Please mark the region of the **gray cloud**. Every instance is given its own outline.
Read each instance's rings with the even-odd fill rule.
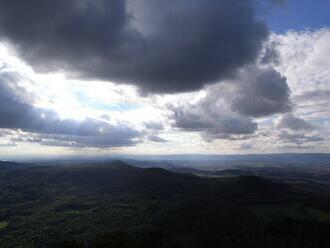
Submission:
[[[239,148],[241,150],[252,150],[254,148],[253,145],[246,143],[244,143],[240,145]]]
[[[178,107],[169,107],[172,111],[173,115],[172,117],[174,121],[173,125],[179,129],[187,131],[200,132],[206,140],[221,139],[231,139],[233,135],[244,135],[253,134],[257,129],[257,123],[253,122],[251,118],[237,115],[230,113],[222,112],[211,106],[207,105],[206,101],[195,105],[180,106]]]
[[[0,143],[0,147],[15,147],[18,145],[13,142],[8,142],[10,143],[7,142],[5,143]]]
[[[286,114],[278,119],[276,125],[276,129],[278,129],[277,134],[279,141],[286,143],[293,144],[300,147],[301,146],[310,143],[325,141],[320,132],[322,130],[317,130],[315,126],[311,124],[307,121],[301,118],[295,116],[291,114]]]
[[[291,111],[292,107],[292,104],[290,100],[290,90],[285,78],[278,72],[272,68],[266,67],[267,68],[250,66],[249,67],[241,71],[236,83],[236,89],[232,96],[230,95],[231,106],[232,110],[242,115],[256,117],[267,116],[279,113],[283,113]]]
[[[289,132],[286,130],[284,130],[279,133],[278,138],[284,142],[287,143],[296,144],[294,145],[300,146],[305,144],[308,143],[320,142],[324,140],[323,138],[316,135],[310,134],[312,135],[308,135],[304,133],[298,132]]]
[[[279,45],[280,45],[278,41],[276,41],[273,37],[273,41],[272,39],[264,44],[264,47],[259,57],[259,62],[260,64],[269,65],[278,65],[281,63],[281,59],[279,49],[278,50]]]
[[[290,114],[289,114],[281,117],[277,125],[278,128],[288,129],[298,131],[302,130],[303,131],[310,131],[314,129],[314,126],[302,118],[296,117]]]
[[[318,90],[314,90],[306,92],[305,92],[302,94],[295,96],[295,100],[300,101],[305,101],[318,102],[322,102],[324,101],[329,102],[330,96],[330,90],[327,90],[322,89]]]
[[[146,129],[154,131],[159,131],[164,130],[164,125],[162,123],[156,122],[145,122],[144,125]]]
[[[3,137],[13,134],[13,131],[9,129],[1,129],[0,127],[0,137]]]
[[[249,137],[257,131],[258,127],[257,123],[253,119],[253,117],[269,116],[278,113],[287,112],[291,111],[292,104],[290,100],[290,90],[284,77],[273,68],[255,65],[250,65],[241,70],[235,79],[211,86],[206,89],[206,95],[200,100],[193,104],[187,103],[174,106],[172,105],[168,107],[172,112],[173,125],[178,128],[188,131],[201,132],[203,137],[207,140],[218,139],[243,140]]]
[[[80,121],[69,119],[61,119],[57,113],[51,110],[43,109],[33,106],[32,98],[27,95],[29,95],[24,89],[20,87],[18,83],[21,77],[18,73],[2,70],[0,73],[0,129],[22,130],[31,134],[20,141],[35,142],[47,145],[56,144],[70,146],[116,147],[117,146],[127,146],[135,144],[142,139],[144,133],[124,123],[116,125],[112,125],[106,122],[94,119],[87,119]],[[8,131],[3,134],[9,135]],[[33,136],[31,133],[35,133]]]
[[[253,0],[236,1],[226,0],[165,0],[58,0],[54,1],[34,0],[27,1],[13,0],[0,0],[0,37],[13,45],[22,57],[40,71],[65,71],[69,76],[77,78],[109,80],[119,83],[127,83],[139,86],[145,92],[181,92],[199,89],[206,84],[230,77],[240,68],[247,64],[254,63],[268,34],[265,24],[256,18],[257,1]]]
[[[148,138],[148,140],[153,142],[160,143],[168,142],[167,140],[160,137],[156,135],[150,135]]]
[[[10,139],[14,142],[19,142],[36,143],[47,146],[75,147],[80,148],[90,147],[97,148],[127,147],[136,145],[142,141],[142,134],[139,132],[129,127],[120,128],[114,127],[106,133],[95,135],[73,135],[55,134],[35,133],[31,133],[19,134],[19,136]]]

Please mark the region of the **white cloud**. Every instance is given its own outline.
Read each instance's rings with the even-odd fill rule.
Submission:
[[[280,46],[278,46],[281,62],[278,68],[281,73],[287,77],[289,85],[294,95],[301,95],[309,92],[325,90],[329,90],[330,86],[330,61],[329,57],[330,53],[330,29],[322,29],[317,31],[306,31],[300,32],[290,31],[283,35],[274,36]]]

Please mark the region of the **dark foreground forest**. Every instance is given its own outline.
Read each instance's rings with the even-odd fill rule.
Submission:
[[[330,247],[330,191],[327,184],[317,180],[285,180],[285,176],[277,178],[249,175],[232,175],[208,177],[202,177],[187,173],[179,174],[162,169],[149,168],[145,169],[134,167],[119,161],[109,163],[51,166],[42,166],[5,163],[0,163],[0,248],[20,248],[41,247],[94,248],[205,248],[209,247],[230,248],[254,247],[267,248],[313,248]],[[321,175],[330,179],[330,175]]]

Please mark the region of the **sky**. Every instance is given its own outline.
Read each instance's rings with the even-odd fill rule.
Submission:
[[[282,33],[286,33],[288,30],[303,31],[307,29],[311,30],[315,30],[329,26],[329,8],[330,0],[288,0],[289,1],[284,1],[284,3],[276,8],[268,17],[268,20],[270,28],[273,32]]]
[[[0,159],[78,156],[101,156],[127,154],[239,154],[295,152],[330,152],[330,2],[326,0],[244,0],[234,2],[230,0],[167,0],[58,0],[54,1],[32,0],[23,2],[18,0],[0,0]]]

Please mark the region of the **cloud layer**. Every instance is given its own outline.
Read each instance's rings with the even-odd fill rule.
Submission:
[[[88,79],[93,78],[137,85],[145,92],[179,92],[197,90],[207,83],[211,83],[232,76],[236,70],[249,63],[254,63],[268,35],[267,26],[256,18],[256,0],[237,1],[225,0],[171,0],[167,1],[157,0],[60,0],[54,1],[32,0],[23,2],[19,0],[0,0],[0,37],[14,46],[20,55],[38,70],[45,71],[64,71],[73,77]]]
[[[35,77],[28,77],[18,58],[12,60],[1,54],[0,61],[0,147],[10,147],[31,144],[54,146],[80,148],[93,147],[99,148],[122,147],[122,151],[163,152],[210,151],[219,152],[218,147],[224,148],[262,152],[269,147],[268,152],[295,149],[313,149],[317,151],[328,151],[330,147],[330,69],[329,57],[330,49],[330,29],[269,35],[265,25],[258,15],[257,4],[259,0],[230,1],[226,0],[79,0],[46,2],[41,0],[22,1],[14,0],[8,1],[0,0],[0,54],[2,42],[12,47],[26,62],[39,72],[65,72],[58,77],[54,75],[41,75],[30,70]],[[138,89],[144,93],[174,93],[138,95]],[[90,81],[90,79],[100,79],[109,83]],[[32,87],[36,78],[42,79]],[[84,80],[73,81],[70,77]]]

